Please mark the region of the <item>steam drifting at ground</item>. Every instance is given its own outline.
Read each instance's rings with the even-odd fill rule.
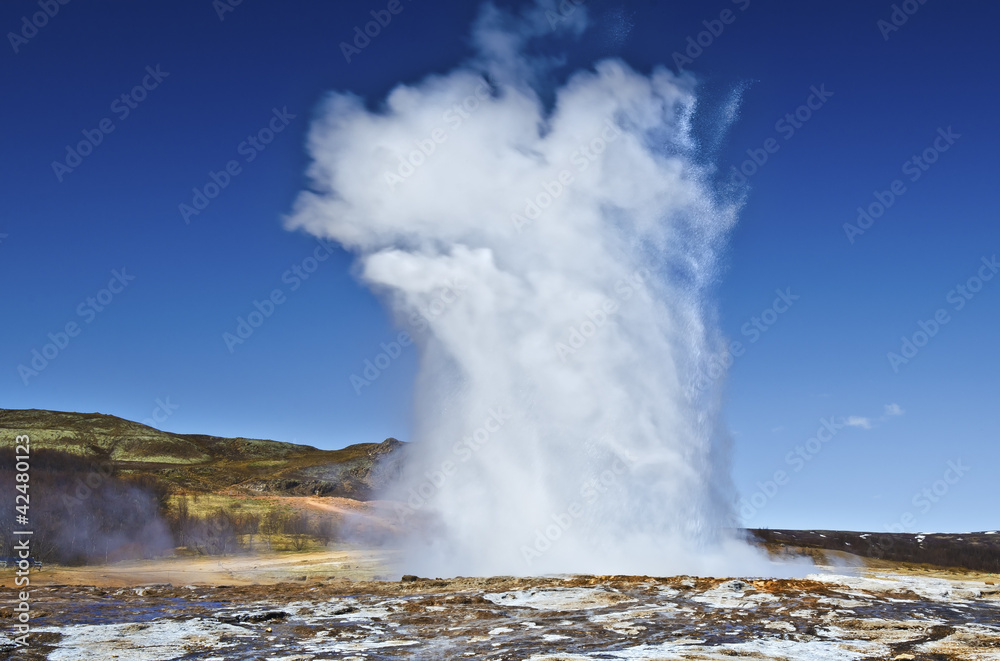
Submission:
[[[715,274],[717,253],[736,219],[737,204],[726,203],[713,191],[691,127],[697,107],[693,80],[659,69],[646,76],[613,59],[572,74],[555,90],[543,89],[557,62],[519,54],[530,40],[585,30],[584,8],[555,23],[542,6],[515,17],[487,5],[473,31],[479,57],[454,71],[395,88],[375,111],[351,93],[331,93],[313,124],[309,141],[311,190],[300,194],[287,226],[338,241],[357,255],[360,278],[388,301],[402,322],[423,309],[427,332],[421,334],[414,458],[403,486],[394,494],[400,519],[424,531],[410,539],[409,569],[434,575],[570,572],[617,573],[747,573],[764,565],[746,546],[723,533],[733,520],[727,434],[718,419],[716,393],[690,387],[720,346],[704,296]]]

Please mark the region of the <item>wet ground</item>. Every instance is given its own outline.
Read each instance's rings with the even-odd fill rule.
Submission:
[[[353,582],[341,579],[261,585],[114,587],[50,586],[32,590],[34,631],[30,649],[14,650],[10,643],[12,610],[2,609],[0,657],[63,660],[271,659],[289,661],[320,659],[529,659],[533,660],[652,659],[936,659],[1000,659],[1000,588],[981,575],[945,578],[890,572],[866,573],[865,577],[815,573],[806,579],[766,580],[626,577],[508,578]],[[13,594],[5,589],[3,597],[8,605]]]

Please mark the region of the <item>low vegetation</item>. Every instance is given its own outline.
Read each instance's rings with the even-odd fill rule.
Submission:
[[[70,413],[40,410],[18,410],[0,409],[0,447],[13,447],[17,434],[29,435],[34,450],[52,450],[75,455],[80,462],[111,461],[121,474],[138,474],[154,476],[172,492],[205,493],[232,491],[248,495],[339,496],[368,501],[374,491],[396,478],[401,470],[404,443],[391,438],[379,443],[356,444],[337,450],[322,450],[309,446],[266,440],[164,432],[142,424],[99,413]]]
[[[0,409],[0,489],[13,494],[16,436],[30,436],[30,527],[34,532],[33,554],[44,561],[75,565],[157,556],[170,553],[223,554],[265,551],[301,551],[324,546],[336,537],[338,522],[334,513],[303,512],[281,502],[281,496],[343,496],[362,501],[398,474],[402,444],[396,440],[356,445],[333,451],[268,440],[173,434],[109,415]],[[17,513],[9,507],[0,511],[0,544],[11,549]]]
[[[81,462],[79,455],[44,449],[31,453],[30,481],[26,490],[28,498],[27,522],[16,519],[20,514],[11,507],[0,508],[0,542],[6,550],[14,547],[14,530],[27,529],[33,532],[31,545],[34,555],[44,561],[70,565],[112,561],[135,557],[152,557],[171,552],[173,547],[167,526],[161,514],[167,504],[167,490],[156,478],[146,475],[121,476],[109,461]],[[6,494],[14,492],[14,449],[0,447],[0,486]]]
[[[758,541],[773,550],[793,547],[837,551],[874,559],[996,573],[1000,573],[1000,533],[925,534],[907,533],[866,533],[846,531],[810,531],[760,529],[751,531]]]
[[[223,495],[176,495],[170,501],[165,515],[176,543],[189,552],[210,555],[220,555],[246,552],[275,551],[301,551],[324,547],[336,539],[339,521],[331,515],[321,515],[299,511],[274,499],[256,498],[234,498]]]

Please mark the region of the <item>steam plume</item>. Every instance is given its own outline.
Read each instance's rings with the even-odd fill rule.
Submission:
[[[543,4],[515,18],[487,4],[473,32],[479,57],[447,74],[396,87],[374,112],[349,93],[331,93],[313,124],[309,141],[311,190],[300,194],[287,226],[338,241],[357,255],[360,278],[388,301],[402,323],[416,319],[421,360],[417,388],[416,447],[409,478],[397,494],[400,520],[419,523],[426,534],[411,541],[408,568],[437,575],[558,572],[701,573],[733,570],[733,560],[752,557],[746,546],[727,537],[722,528],[732,522],[727,437],[717,418],[715,391],[690,387],[719,346],[704,295],[715,274],[717,254],[736,218],[736,208],[714,194],[691,127],[697,107],[693,80],[658,68],[646,76],[613,59],[572,74],[556,90],[544,89],[555,61],[520,55],[526,42],[556,30],[581,32],[587,19],[583,9],[553,26]]]

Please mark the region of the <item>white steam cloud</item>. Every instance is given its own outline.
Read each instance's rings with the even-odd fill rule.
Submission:
[[[719,344],[704,296],[715,276],[717,254],[736,218],[736,207],[714,194],[691,127],[696,109],[693,81],[659,68],[646,76],[613,59],[574,74],[556,89],[542,90],[556,60],[520,55],[525,43],[555,30],[579,32],[587,22],[583,8],[555,23],[543,4],[516,18],[487,5],[473,33],[479,56],[462,68],[394,89],[375,111],[351,93],[332,93],[319,111],[309,138],[311,189],[299,196],[287,226],[338,241],[357,255],[360,278],[388,301],[402,323],[415,318],[420,327],[415,440],[408,478],[396,494],[398,517],[418,531],[409,542],[408,571],[435,575],[569,573],[733,573],[763,566],[749,548],[724,531],[733,522],[727,434],[718,420],[715,394],[690,387],[697,373],[718,355]]]

